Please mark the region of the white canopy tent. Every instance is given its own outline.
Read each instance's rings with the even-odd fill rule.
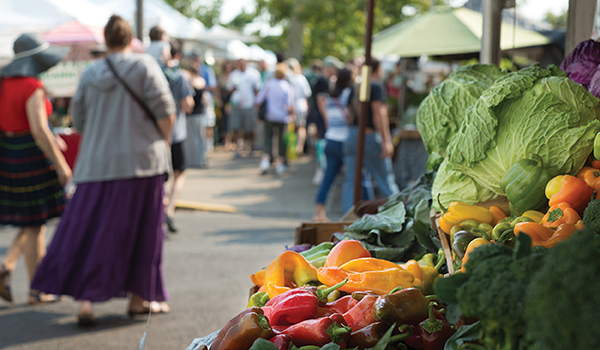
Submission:
[[[154,26],[159,25],[172,37],[182,39],[188,39],[199,40],[206,31],[205,27],[201,22],[194,18],[188,18],[179,12],[162,0],[144,0],[144,30],[147,31]],[[136,7],[136,0],[89,0],[113,14],[117,14],[129,21],[133,23],[135,21]]]
[[[0,45],[0,60],[7,61],[11,59],[13,55],[13,44],[15,39],[20,35],[24,33],[41,33],[49,30],[62,23],[75,20],[84,24],[98,26],[103,26],[110,15],[108,11],[86,0],[0,0]]]

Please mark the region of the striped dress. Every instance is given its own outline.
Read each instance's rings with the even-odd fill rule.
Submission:
[[[38,87],[42,87],[40,82],[34,78],[11,78],[2,80],[2,89],[0,95],[0,129],[5,134],[1,137],[0,148],[0,225],[12,225],[22,227],[43,225],[50,218],[59,216],[65,208],[66,202],[63,189],[58,182],[54,166],[39,148],[28,129],[28,124],[25,112],[25,102]],[[48,115],[51,111],[51,106],[47,106]]]

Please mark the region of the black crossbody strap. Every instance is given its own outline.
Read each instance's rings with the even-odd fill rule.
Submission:
[[[113,65],[107,57],[106,62],[109,68],[120,83],[122,84],[132,97],[146,113],[158,130],[160,134],[161,133],[154,115],[147,106],[132,90],[125,82],[117,73]]]

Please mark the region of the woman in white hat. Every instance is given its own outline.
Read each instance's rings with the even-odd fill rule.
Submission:
[[[0,297],[12,303],[10,276],[16,265],[19,255],[23,252],[30,280],[32,279],[38,265],[46,253],[45,238],[45,224],[48,219],[60,216],[66,205],[63,188],[71,177],[71,170],[56,143],[55,139],[48,126],[48,116],[53,112],[42,82],[38,79],[39,74],[57,64],[68,53],[66,49],[51,47],[37,35],[23,34],[14,43],[14,60],[0,70],[0,132],[2,133],[0,145],[0,225],[9,225],[18,226],[19,230],[0,266]],[[56,301],[56,296],[30,291],[29,304]]]

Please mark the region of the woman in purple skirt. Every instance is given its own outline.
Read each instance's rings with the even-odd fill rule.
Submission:
[[[152,312],[168,312],[162,269],[163,227],[163,184],[166,174],[171,171],[169,140],[175,115],[175,105],[166,79],[160,67],[151,56],[131,53],[132,32],[129,23],[117,16],[112,16],[103,30],[109,57],[93,64],[84,71],[72,103],[73,125],[83,134],[73,179],[77,188],[57,229],[46,256],[39,266],[31,286],[33,290],[60,295],[70,295],[81,302],[78,321],[80,326],[93,325],[97,322],[92,313],[92,303],[130,295],[129,314],[147,313],[152,306]],[[152,111],[149,116],[144,109]]]

